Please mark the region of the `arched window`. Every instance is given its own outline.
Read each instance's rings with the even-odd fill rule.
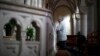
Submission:
[[[31,41],[35,40],[36,36],[36,28],[30,25],[27,29],[26,34],[27,38],[25,39]]]
[[[11,37],[9,38],[15,37],[16,40],[20,40],[21,36],[21,27],[18,25],[16,20],[14,19],[16,18],[12,18],[9,22],[4,25],[4,30],[6,38],[7,37]]]
[[[34,40],[39,41],[40,39],[40,29],[36,22],[34,21],[31,23],[34,28],[35,26],[36,32],[36,39]]]

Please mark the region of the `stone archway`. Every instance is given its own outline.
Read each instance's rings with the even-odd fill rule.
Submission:
[[[12,38],[12,37],[16,38],[14,39],[19,41],[21,38],[21,27],[17,22],[15,18],[11,18],[8,23],[7,23],[4,25],[5,35],[4,37],[8,38],[8,37]]]

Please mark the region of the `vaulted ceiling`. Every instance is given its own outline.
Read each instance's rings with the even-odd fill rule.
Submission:
[[[71,12],[75,12],[77,6],[80,4],[81,0],[46,0],[48,1],[48,5],[49,9],[52,9],[50,10],[55,11],[56,8],[60,6],[66,6]]]

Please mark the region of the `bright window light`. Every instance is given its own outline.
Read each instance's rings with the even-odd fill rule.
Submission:
[[[67,36],[68,35],[72,34],[71,33],[70,21],[70,15],[68,15],[64,17],[64,21],[63,21],[65,25],[66,29]]]

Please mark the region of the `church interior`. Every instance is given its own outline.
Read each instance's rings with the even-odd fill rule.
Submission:
[[[99,21],[100,21],[99,17],[100,11],[100,1],[98,0],[0,0],[0,56],[100,56],[99,54],[100,40],[100,26]],[[63,21],[66,29],[66,39],[67,37],[66,44],[69,50],[61,50],[59,47],[57,43],[57,37],[56,28],[58,24],[58,19],[61,15],[64,19]],[[85,41],[84,43],[80,43],[82,42],[81,37],[80,40],[77,34],[79,32],[85,37]]]

